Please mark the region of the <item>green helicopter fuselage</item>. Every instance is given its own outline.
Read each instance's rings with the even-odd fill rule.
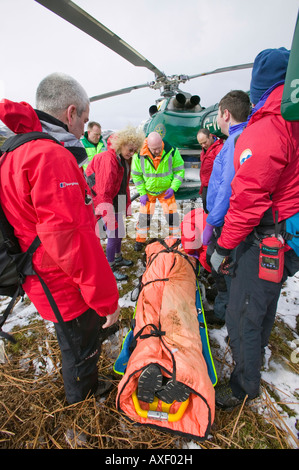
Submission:
[[[224,137],[217,123],[218,104],[203,109],[198,103],[194,106],[190,105],[191,98],[187,98],[183,104],[178,102],[177,97],[163,99],[158,106],[152,108],[152,116],[144,125],[144,130],[146,135],[152,132],[159,132],[160,136],[172,145],[178,148],[185,163],[185,179],[176,195],[176,199],[193,199],[199,197],[200,177],[199,178],[201,148],[197,140],[197,134],[200,128],[208,128],[211,133],[219,137]]]

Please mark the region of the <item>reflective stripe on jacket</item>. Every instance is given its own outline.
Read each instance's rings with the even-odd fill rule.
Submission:
[[[84,136],[81,140],[81,141],[85,148],[88,158],[88,162],[82,166],[85,170],[89,162],[90,162],[96,154],[98,154],[106,150],[106,144],[102,138],[101,136],[100,140],[97,145],[94,144],[89,141],[87,137],[87,131],[86,133],[85,131]]]
[[[185,175],[184,162],[178,149],[169,145],[167,142],[164,142],[164,147],[161,159],[156,170],[151,157],[146,154],[135,154],[133,158],[131,174],[134,183],[139,194],[144,195],[147,193],[154,195],[160,194],[164,191],[171,187],[175,191],[177,191],[181,185]]]

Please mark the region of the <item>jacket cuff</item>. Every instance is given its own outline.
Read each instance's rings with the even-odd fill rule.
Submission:
[[[217,253],[222,256],[229,256],[232,251],[231,249],[228,249],[221,247],[217,242],[215,248]]]

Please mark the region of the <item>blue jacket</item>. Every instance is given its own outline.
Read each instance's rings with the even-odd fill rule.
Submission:
[[[219,227],[223,225],[224,221],[224,217],[229,207],[229,201],[231,194],[231,183],[235,174],[234,163],[234,158],[235,138],[240,135],[247,123],[246,122],[235,125],[229,127],[229,136],[225,142],[221,150],[214,160],[213,168],[208,186],[207,197],[207,209],[209,213],[206,222],[214,226]]]

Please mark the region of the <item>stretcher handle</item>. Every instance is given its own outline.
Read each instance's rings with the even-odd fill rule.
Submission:
[[[182,401],[179,408],[176,413],[169,413],[170,408],[174,402],[170,404],[164,403],[166,402],[161,401],[162,411],[156,411],[158,406],[159,400],[157,397],[155,397],[153,403],[150,404],[150,410],[145,410],[141,408],[137,395],[135,390],[132,395],[132,398],[134,405],[136,413],[141,417],[147,419],[151,419],[162,420],[170,422],[176,422],[182,418],[186,410],[189,403],[189,398],[183,402]]]

